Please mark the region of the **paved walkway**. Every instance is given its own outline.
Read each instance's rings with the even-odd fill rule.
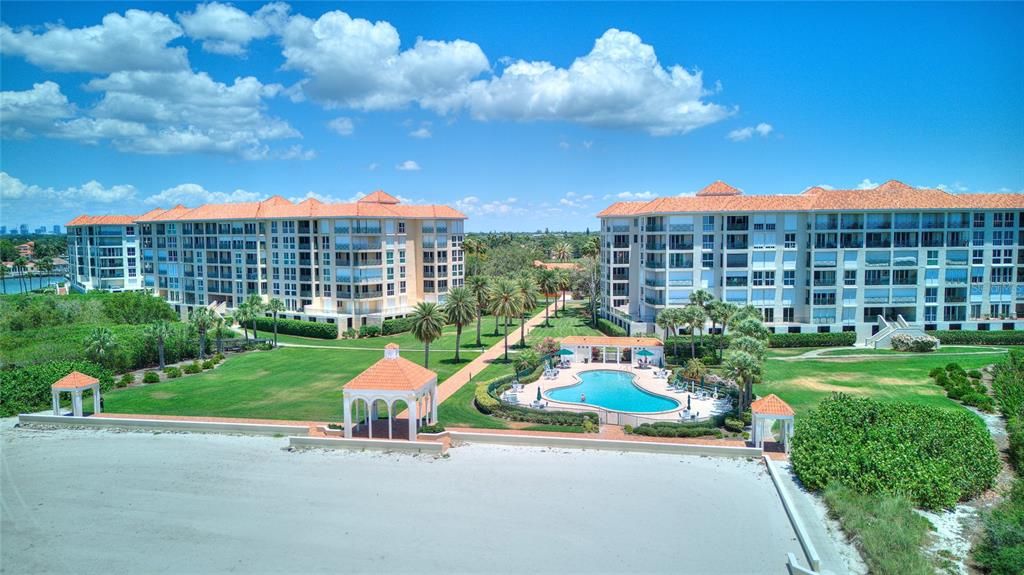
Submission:
[[[303,344],[279,343],[279,347],[326,349],[341,350],[368,351],[384,351],[385,347],[368,347],[319,345]],[[459,353],[481,353],[486,349],[472,349],[462,348]],[[423,352],[424,348],[402,348],[402,352]],[[441,349],[431,348],[430,352],[449,352],[454,353],[455,349]]]
[[[919,357],[923,355],[934,356],[951,356],[999,355],[1005,354],[1009,348],[986,346],[974,346],[958,345],[954,347],[963,348],[981,349],[984,351],[972,352],[943,352],[941,348],[933,352],[923,353],[908,352],[904,353],[872,353],[841,355],[829,355],[828,352],[844,349],[858,349],[854,347],[833,347],[814,349],[798,355],[778,357],[769,357],[769,359],[778,361],[833,360],[866,359],[901,359],[909,357]]]

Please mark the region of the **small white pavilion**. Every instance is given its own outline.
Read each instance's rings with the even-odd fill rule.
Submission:
[[[763,448],[765,437],[769,435],[774,422],[779,421],[781,424],[780,437],[786,453],[790,452],[790,440],[793,434],[795,412],[790,406],[773,393],[751,403],[751,438],[755,448]]]
[[[572,352],[568,359],[574,363],[589,363],[636,364],[639,360],[643,360],[647,363],[656,366],[662,364],[664,357],[664,348],[662,342],[656,338],[640,337],[582,336],[568,336],[561,339],[560,344],[562,349]],[[647,353],[639,353],[644,349]]]
[[[395,418],[403,410],[396,404],[405,403],[408,419],[408,440],[415,441],[420,424],[433,424],[437,418],[437,374],[413,362],[401,357],[399,346],[392,342],[385,347],[384,358],[372,365],[345,385],[343,391],[344,434],[346,438],[353,438],[353,428],[358,423],[353,421],[353,411],[361,401],[366,409],[368,438],[373,438],[373,422],[378,416],[378,405],[383,403],[387,414],[387,439],[393,439]]]
[[[102,412],[102,404],[99,380],[93,377],[77,371],[74,371],[51,385],[53,411],[54,415],[61,415],[60,404],[60,393],[69,392],[72,398],[72,412],[75,417],[83,417],[83,395],[84,391],[91,389],[93,393],[94,406],[93,413],[98,414]]]

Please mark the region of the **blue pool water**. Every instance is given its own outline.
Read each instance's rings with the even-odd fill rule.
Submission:
[[[585,403],[611,410],[635,413],[651,413],[677,409],[681,405],[674,400],[647,392],[634,385],[632,375],[626,372],[609,370],[593,370],[579,373],[580,382],[574,385],[551,389],[545,394],[550,400],[572,403],[581,403],[581,393],[587,397]]]

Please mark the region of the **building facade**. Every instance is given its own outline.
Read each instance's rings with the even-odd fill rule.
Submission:
[[[213,305],[229,313],[251,294],[283,300],[287,311],[283,317],[339,324],[341,331],[408,314],[419,301],[443,302],[449,289],[463,284],[463,214],[449,207],[433,205],[402,205],[396,198],[378,191],[354,203],[330,204],[311,199],[296,204],[277,196],[261,202],[204,205],[196,208],[155,209],[132,220],[137,229],[138,265],[142,279],[140,287],[159,295],[185,317],[194,307]],[[69,237],[74,237],[72,229],[79,227],[69,223]]]
[[[758,307],[767,325],[778,333],[856,331],[861,342],[878,330],[878,319],[903,320],[922,329],[964,329],[997,330],[1024,329],[1024,194],[953,194],[937,189],[917,189],[893,180],[870,190],[834,190],[815,187],[798,194],[749,196],[722,182],[715,182],[691,197],[660,198],[649,201],[615,203],[598,214],[601,221],[602,315],[633,333],[655,332],[654,319],[663,308],[686,306],[693,291],[704,288],[725,302]]]
[[[134,223],[136,216],[122,215],[103,216],[79,216],[67,224],[67,271],[73,288],[80,291],[97,290],[114,291],[137,290],[143,287],[141,272],[138,233],[138,225]]]

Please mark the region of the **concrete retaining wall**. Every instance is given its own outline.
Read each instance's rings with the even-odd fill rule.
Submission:
[[[448,436],[453,440],[477,443],[586,449],[661,453],[683,455],[698,455],[728,457],[760,457],[763,451],[756,448],[649,442],[560,437],[552,436],[534,436],[450,431]]]
[[[79,417],[65,416],[20,414],[18,423],[108,428],[122,428],[215,433],[235,433],[257,435],[291,435],[308,433],[308,428],[303,426],[285,425],[195,421],[184,420],[106,418],[99,416]]]
[[[389,451],[393,452],[416,453],[439,455],[443,454],[445,447],[442,443],[429,441],[421,441],[413,442],[401,440],[385,440],[354,438],[350,439],[340,438],[296,437],[289,437],[290,446],[296,448],[321,448],[336,449]]]
[[[789,495],[782,484],[772,460],[766,455],[764,459],[766,466],[779,494],[781,501],[813,571],[820,570],[820,558],[813,544],[801,518],[797,513],[794,505]],[[793,572],[793,563],[791,559],[789,569]],[[808,571],[795,571],[805,573]],[[795,567],[799,568],[798,562]]]

